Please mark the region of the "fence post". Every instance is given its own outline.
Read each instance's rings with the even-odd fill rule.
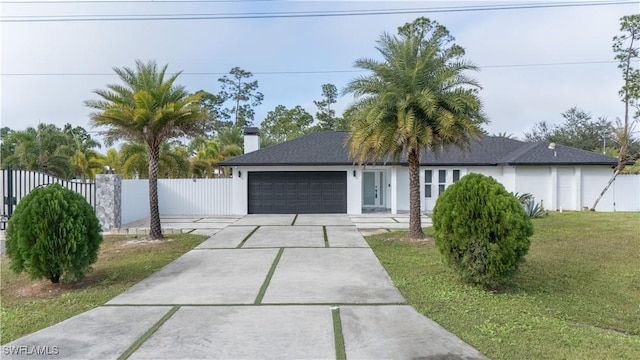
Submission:
[[[13,175],[12,166],[8,164],[6,174],[7,172],[7,191],[6,196],[4,200],[8,207],[7,212],[7,218],[11,217],[13,212],[13,208],[15,205],[14,200],[13,179]]]
[[[122,180],[120,175],[116,174],[100,174],[96,176],[95,182],[96,192],[96,202],[95,207],[96,215],[99,221],[103,231],[108,231],[115,228],[120,228],[121,224],[121,202]]]

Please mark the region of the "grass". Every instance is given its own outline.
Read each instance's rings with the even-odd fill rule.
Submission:
[[[492,293],[460,282],[451,269],[444,265],[433,242],[419,243],[406,241],[406,231],[370,236],[367,240],[399,289],[411,305],[418,311],[434,320],[493,359],[640,359],[640,213],[565,212],[551,214],[546,218],[534,220],[535,231],[526,261],[502,293]],[[433,234],[433,228],[426,228],[427,235]]]
[[[0,343],[4,344],[24,335],[29,334],[101,305],[193,248],[205,240],[206,236],[187,234],[177,234],[161,241],[146,241],[123,236],[105,236],[100,251],[98,259],[90,273],[78,283],[51,284],[48,280],[32,280],[25,274],[15,274],[9,268],[8,258],[4,255],[0,261],[0,291],[2,302],[0,309]]]

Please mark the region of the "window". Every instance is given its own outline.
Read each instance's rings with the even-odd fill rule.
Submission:
[[[458,181],[460,178],[460,170],[453,170],[453,181],[454,183]]]
[[[445,189],[446,185],[446,176],[447,170],[439,170],[438,175],[439,180],[438,193],[439,195],[443,193]]]
[[[432,181],[433,175],[432,170],[425,170],[425,198],[431,198],[432,196]]]

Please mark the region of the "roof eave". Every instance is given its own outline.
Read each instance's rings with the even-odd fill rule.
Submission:
[[[556,166],[560,165],[581,166],[616,166],[618,163],[602,162],[510,162],[506,163],[501,163],[497,165],[504,166]]]

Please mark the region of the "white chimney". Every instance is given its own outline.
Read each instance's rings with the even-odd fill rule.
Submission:
[[[258,127],[245,127],[243,132],[244,136],[244,154],[249,153],[257,150],[260,148],[259,131]]]

